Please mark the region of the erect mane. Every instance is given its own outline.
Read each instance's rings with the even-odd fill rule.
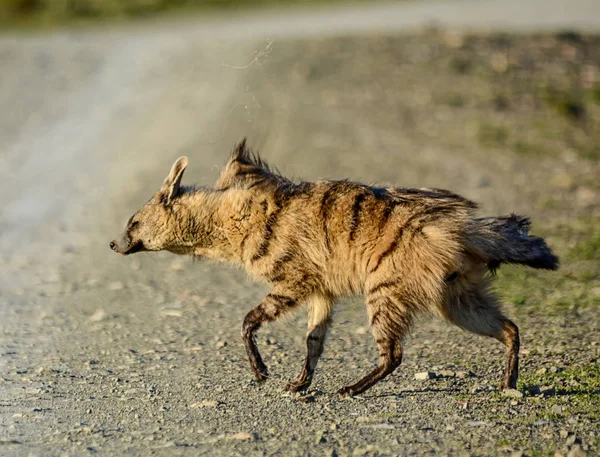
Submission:
[[[281,175],[279,171],[271,167],[261,158],[259,154],[251,149],[247,145],[247,138],[243,138],[233,149],[229,159],[222,171],[215,185],[216,189],[222,190],[235,185],[248,186],[254,186],[263,183],[289,183],[289,180]]]

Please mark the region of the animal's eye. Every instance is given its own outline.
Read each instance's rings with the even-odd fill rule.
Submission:
[[[139,221],[132,221],[130,224],[129,228],[132,229],[139,225]]]

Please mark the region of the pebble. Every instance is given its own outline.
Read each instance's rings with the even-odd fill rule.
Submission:
[[[569,432],[566,430],[565,429],[561,429],[559,433],[559,436],[564,439],[568,437],[569,436]]]
[[[315,402],[315,398],[314,396],[309,394],[310,395],[301,395],[297,397],[297,399],[299,402],[306,403],[310,403]]]
[[[556,391],[554,386],[544,386],[540,387],[540,393],[545,396],[549,396],[554,395]]]
[[[235,440],[246,441],[255,441],[257,438],[256,434],[253,433],[241,432],[236,433],[236,434],[229,436],[229,439]]]
[[[215,401],[201,401],[203,402],[192,403],[194,404],[190,405],[190,408],[196,408],[211,407],[213,408],[219,406],[219,402]]]
[[[104,320],[106,317],[107,316],[105,311],[103,309],[99,309],[95,311],[89,319],[92,322],[98,322]]]
[[[473,372],[469,371],[459,371],[456,373],[456,377],[461,379],[470,377],[474,377],[475,375]]]
[[[586,457],[586,453],[583,450],[580,445],[576,445],[568,451],[567,457]]]
[[[513,398],[523,398],[524,396],[523,392],[520,391],[515,389],[507,389],[502,391],[503,396]]]
[[[216,347],[218,348],[222,348],[227,346],[227,341],[221,340],[216,343]]]
[[[565,407],[564,405],[553,405],[552,409],[552,413],[556,414],[560,414],[564,412],[566,408]]]
[[[469,421],[465,424],[468,426],[473,427],[479,427],[493,425],[489,422],[485,421]]]
[[[116,281],[112,282],[107,286],[108,290],[112,291],[116,291],[124,289],[124,285],[123,282],[119,281]]]
[[[436,377],[436,374],[432,372],[426,371],[428,372],[424,372],[416,373],[414,376],[415,380],[425,380],[432,379]]]
[[[440,378],[452,378],[456,377],[456,372],[449,370],[442,370],[437,373],[437,377]]]

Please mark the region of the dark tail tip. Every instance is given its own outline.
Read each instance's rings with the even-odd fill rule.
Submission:
[[[532,268],[541,269],[545,269],[554,271],[558,270],[560,265],[560,261],[558,257],[549,251],[548,253],[543,256],[531,260],[526,264]]]

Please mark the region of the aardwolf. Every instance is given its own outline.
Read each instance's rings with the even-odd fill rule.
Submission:
[[[518,375],[519,332],[517,326],[502,314],[500,304],[490,287],[494,271],[506,262],[555,271],[560,263],[542,238],[528,235],[529,219],[521,216],[474,218],[475,203],[452,192],[438,189],[415,189],[371,186],[345,180],[295,183],[273,170],[247,147],[245,138],[234,149],[214,187],[189,187],[180,185],[188,161],[186,157],[177,159],[159,191],[130,218],[123,234],[110,243],[111,250],[124,255],[145,251],[166,250],[176,254],[197,256],[226,261],[243,266],[253,277],[271,284],[271,291],[262,302],[245,316],[241,333],[254,376],[261,382],[269,377],[268,371],[259,353],[254,336],[261,325],[275,320],[305,303],[308,309],[307,355],[300,376],[285,387],[292,392],[308,389],[324,344],[335,300],[341,296],[364,294],[372,332],[379,350],[378,367],[354,384],[343,388],[338,393],[351,396],[362,393],[395,370],[402,361],[402,343],[416,315],[423,312],[437,312],[452,323],[468,331],[494,338],[505,345],[507,356],[502,388],[515,388]]]

